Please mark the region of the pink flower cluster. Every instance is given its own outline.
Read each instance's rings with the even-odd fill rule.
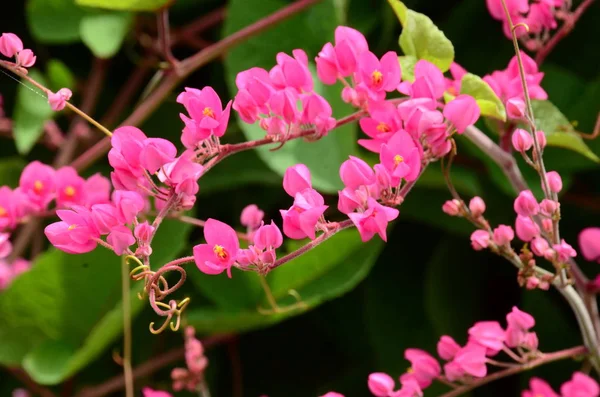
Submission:
[[[171,377],[173,381],[173,391],[187,390],[193,392],[197,390],[198,386],[203,380],[205,370],[208,365],[208,360],[204,355],[204,349],[200,340],[195,337],[195,331],[193,327],[189,326],[185,328],[185,359],[187,368],[174,368],[171,373]]]
[[[142,390],[143,397],[174,397],[170,393],[163,391],[155,390],[148,387],[144,387]]]
[[[16,35],[12,33],[3,33],[0,37],[0,53],[6,57],[11,58],[15,57],[17,65],[26,68],[33,66],[35,63],[36,57],[31,49],[24,49],[22,40]]]
[[[600,263],[600,227],[590,227],[582,230],[579,235],[579,244],[580,250],[584,258],[588,261],[592,261]]]
[[[596,397],[600,396],[600,387],[594,379],[587,375],[581,372],[575,372],[570,380],[562,384],[560,388],[560,394],[556,393],[548,383],[538,377],[531,378],[529,384],[530,390],[526,390],[522,392],[522,397]]]
[[[10,264],[3,259],[0,259],[0,291],[6,288],[21,274],[28,271],[31,267],[31,263],[25,259],[19,258],[10,263]],[[1,234],[0,235],[0,239],[1,241],[6,237]],[[3,243],[0,241],[0,245]]]

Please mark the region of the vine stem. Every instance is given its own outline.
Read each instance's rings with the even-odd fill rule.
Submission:
[[[573,357],[587,353],[587,349],[583,346],[579,346],[551,353],[544,354],[540,357],[522,365],[515,367],[499,371],[480,379],[478,379],[469,384],[458,387],[440,396],[441,397],[456,397],[468,392],[476,388],[494,381],[532,369],[545,364]]]
[[[132,351],[132,337],[131,314],[130,284],[129,279],[129,267],[125,258],[126,257],[122,257],[121,275],[122,281],[123,322],[124,336],[123,368],[125,384],[126,397],[134,397],[134,388],[131,359]]]

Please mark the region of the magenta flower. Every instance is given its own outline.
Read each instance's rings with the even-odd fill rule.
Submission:
[[[546,174],[547,178],[548,186],[551,191],[555,193],[559,193],[562,189],[563,185],[562,180],[559,173],[555,171],[550,171]]]
[[[256,231],[253,236],[253,241],[256,248],[260,250],[271,249],[275,249],[280,247],[283,243],[283,237],[280,230],[272,220],[270,224],[260,226]]]
[[[6,57],[10,58],[14,57],[18,53],[23,50],[23,44],[20,38],[16,34],[10,33],[3,33],[0,37],[0,53]]]
[[[559,203],[553,200],[547,199],[543,199],[540,203],[540,212],[544,215],[548,217],[551,217],[559,207]]]
[[[370,391],[374,396],[379,397],[388,397],[393,390],[395,386],[395,382],[392,377],[385,373],[378,372],[380,373],[371,373],[368,378],[368,387]]]
[[[333,392],[331,391],[319,397],[344,397],[344,395],[340,394],[341,393]]]
[[[117,211],[118,218],[122,223],[127,224],[132,223],[138,214],[140,212],[145,208],[146,204],[144,198],[136,192],[132,191],[115,190],[112,195],[112,199]]]
[[[399,91],[413,98],[429,98],[435,100],[440,99],[443,95],[446,88],[446,83],[443,74],[439,68],[431,62],[421,59],[415,65],[414,73],[415,79],[413,83],[406,81],[402,82],[398,87]]]
[[[217,220],[211,218],[206,221],[204,228],[204,236],[207,244],[201,244],[194,246],[193,251],[195,262],[201,272],[206,274],[213,275],[219,274],[226,270],[229,278],[231,278],[231,268],[235,261],[239,248],[239,241],[235,230],[230,226]]]
[[[571,257],[572,258],[576,257],[577,253],[563,238],[560,244],[556,244],[552,247],[556,253],[559,261],[564,263],[569,261]]]
[[[48,92],[48,101],[51,107],[54,111],[58,111],[63,110],[66,105],[66,102],[69,101],[72,95],[72,91],[67,88],[60,88],[56,93]]]
[[[492,356],[498,353],[504,345],[505,336],[505,332],[497,321],[482,321],[476,323],[468,330],[469,338],[469,342],[473,342],[486,348],[486,355]]]
[[[252,230],[256,229],[260,226],[262,221],[264,217],[264,211],[260,210],[257,205],[252,204],[245,207],[242,211],[240,221],[242,225],[247,227],[247,228]]]
[[[479,118],[480,114],[480,110],[479,106],[473,97],[469,95],[460,95],[445,105],[443,112],[444,117],[454,126],[459,134],[464,132],[466,128],[474,124]]]
[[[359,124],[364,133],[372,139],[359,139],[358,143],[367,149],[376,153],[380,152],[381,145],[387,142],[394,134],[402,129],[402,121],[396,107],[391,103],[386,101],[370,102],[368,108],[370,117],[364,117],[359,120]]]
[[[191,118],[194,124],[191,128],[184,129],[181,140],[186,147],[191,149],[212,135],[218,137],[222,137],[226,131],[230,115],[231,101],[223,109],[221,100],[212,87],[208,86],[201,90],[186,87],[184,92],[180,93],[177,98],[177,102],[183,104]]]
[[[90,210],[92,221],[96,229],[102,235],[109,234],[112,229],[123,224],[124,223],[121,218],[117,209],[113,204],[109,203],[103,204],[96,204],[92,206]]]
[[[332,116],[332,109],[330,104],[321,96],[313,92],[312,94],[301,96],[303,111],[301,118],[301,122],[304,124],[310,124],[314,125],[317,134],[323,136],[327,134],[327,132],[334,128],[336,124],[336,120]]]
[[[45,228],[44,232],[51,244],[60,250],[70,254],[78,254],[90,252],[96,248],[97,244],[95,240],[101,236],[93,224],[90,212],[83,207],[76,206],[71,210],[57,210],[57,215],[61,220],[61,222],[52,223]]]
[[[514,202],[514,209],[517,214],[523,216],[527,217],[537,215],[539,212],[539,205],[533,193],[529,190],[525,190],[520,192],[518,196]]]
[[[144,147],[144,141],[148,138],[142,131],[135,127],[127,126],[115,129],[111,138],[112,149],[108,153],[109,164],[115,169],[111,176],[116,188],[122,188],[125,190],[137,190],[140,177],[145,182],[143,175],[143,169],[141,166],[140,155]]]
[[[469,375],[480,378],[485,377],[487,373],[486,360],[486,350],[484,347],[471,343],[466,346],[456,353],[452,363],[456,364],[457,368],[454,368],[455,374],[461,376],[460,373]]]
[[[514,15],[527,13],[529,9],[529,5],[528,0],[507,0],[506,3],[510,16]],[[502,0],[485,0],[489,11],[493,18],[502,21],[506,19],[505,13],[502,4]]]
[[[442,359],[447,360],[452,360],[461,348],[455,340],[451,336],[444,335],[440,339],[437,345],[437,350],[438,354]]]
[[[600,388],[598,384],[594,379],[587,375],[581,372],[575,372],[570,380],[562,385],[560,389],[561,393],[563,397],[598,397],[600,394]]]
[[[475,196],[470,200],[469,205],[469,209],[472,215],[476,218],[482,216],[486,209],[486,207],[484,200],[481,197],[477,196]]]
[[[506,317],[508,325],[506,331],[506,343],[508,347],[524,346],[530,344],[532,337],[535,333],[528,333],[529,329],[535,325],[535,319],[529,314],[520,310],[516,307],[513,307],[511,312]],[[536,341],[535,345],[537,348],[537,336],[534,337]]]
[[[520,120],[524,118],[526,110],[526,106],[525,102],[521,99],[517,97],[511,98],[507,100],[505,104],[507,115],[510,119],[516,120]],[[530,134],[527,135],[531,136]],[[514,139],[513,144],[514,146]],[[527,150],[529,149],[524,149]]]
[[[356,191],[352,189],[348,188],[344,188],[342,191],[338,191],[338,204],[337,208],[341,213],[348,214],[354,212],[355,210],[363,205],[363,201]]]
[[[335,32],[335,47],[330,43],[326,43],[316,59],[317,70],[317,74],[320,80],[329,85],[334,84],[339,77],[349,77],[355,72],[359,56],[368,50],[368,44],[365,37],[358,31],[352,28],[343,26],[338,26]]]
[[[381,146],[380,159],[381,163],[389,172],[393,178],[392,183],[396,186],[403,177],[407,181],[414,181],[418,176],[421,169],[421,154],[419,149],[411,137],[406,132],[396,132],[387,143]]]
[[[394,208],[387,207],[380,204],[374,199],[369,197],[367,201],[367,210],[359,214],[355,212],[347,214],[357,228],[363,242],[369,241],[377,233],[383,241],[387,241],[387,236],[386,231],[388,223],[397,218],[399,214],[399,210]]]
[[[273,114],[277,116],[281,117],[282,121],[289,125],[300,121],[301,114],[297,105],[299,98],[298,92],[290,88],[287,88],[276,92],[272,95],[269,101],[269,105]]]
[[[280,210],[283,220],[283,231],[286,236],[293,239],[302,239],[308,237],[314,240],[316,233],[315,228],[321,217],[328,206],[324,205],[324,199],[317,191],[311,188],[307,188],[300,192],[296,193],[294,203],[288,210]]]
[[[540,230],[538,225],[529,217],[518,215],[516,219],[515,226],[516,233],[519,239],[525,242],[531,241],[534,238],[540,235]]]
[[[53,198],[54,198],[56,186],[56,179],[55,171],[53,168],[38,161],[34,161],[25,167],[21,175],[19,185],[21,190],[29,199],[36,210],[40,211],[45,209]]]
[[[292,51],[293,57],[281,52],[277,54],[276,58],[277,64],[269,71],[269,76],[275,88],[282,90],[286,88],[292,88],[299,94],[305,92],[312,92],[314,84],[311,73],[308,68],[308,58],[305,52],[299,48]]]
[[[514,238],[514,233],[513,229],[509,226],[505,225],[500,225],[493,230],[493,239],[495,244],[499,246],[506,246],[510,245],[510,243]]]
[[[590,227],[582,230],[578,236],[579,246],[581,252],[584,258],[588,261],[595,261],[600,263],[600,228],[596,227]]]
[[[400,390],[390,393],[389,397],[423,397],[423,392],[417,381],[413,379],[406,379],[400,382],[402,386]]]
[[[3,259],[7,257],[11,254],[12,250],[12,245],[10,241],[10,234],[6,233],[0,233],[0,259]]]
[[[97,173],[88,178],[84,183],[84,188],[86,199],[86,206],[90,207],[95,204],[106,203],[110,202],[110,192],[111,186],[110,181],[99,173]]]
[[[177,153],[176,147],[168,140],[160,138],[146,138],[143,143],[143,148],[140,154],[140,165],[151,174],[156,173],[162,166],[175,160]]]
[[[460,211],[461,205],[459,201],[455,199],[451,200],[447,200],[442,206],[442,211],[448,215],[452,216],[456,216],[460,214]]]
[[[283,181],[283,187],[287,194],[291,196],[291,197],[295,197],[297,193],[303,191],[308,188],[312,188],[311,177],[310,171],[306,165],[302,164],[297,164],[287,168],[284,174]]]
[[[28,49],[25,49],[19,52],[18,52],[16,56],[16,60],[18,65],[26,68],[31,67],[35,64],[37,58],[34,54],[32,50]]]
[[[257,120],[260,114],[268,114],[269,110],[266,105],[271,96],[274,91],[268,72],[261,68],[256,67],[240,72],[236,77],[236,84],[239,90],[235,98],[232,106],[239,114],[241,119],[246,122],[252,124]]]
[[[118,255],[122,255],[128,252],[130,246],[136,242],[136,240],[133,235],[131,231],[128,227],[120,225],[113,228],[110,232],[107,237],[107,242],[113,246],[114,252]]]
[[[164,391],[157,391],[152,389],[148,387],[145,387],[142,389],[143,397],[171,397],[173,396],[169,393]]]
[[[383,55],[380,61],[371,51],[366,51],[360,55],[358,63],[358,74],[361,83],[368,91],[370,98],[377,100],[381,100],[385,98],[385,93],[395,91],[398,84],[400,83],[401,71],[396,52],[390,51]]]
[[[339,171],[340,177],[345,186],[351,189],[357,189],[363,185],[370,185],[375,183],[375,174],[372,168],[365,162],[361,159],[353,156],[348,156],[351,158],[342,163]]]
[[[544,238],[540,237],[536,237],[532,239],[530,243],[531,249],[535,255],[542,257],[545,257],[548,250],[552,251],[549,247],[548,243]]]
[[[529,384],[530,390],[526,390],[522,392],[521,397],[560,397],[551,387],[548,383],[541,379],[536,377],[530,378]]]
[[[56,185],[56,202],[58,207],[68,208],[73,205],[85,205],[87,202],[87,192],[85,186],[85,180],[79,176],[77,172],[73,167],[67,166],[68,167],[63,167],[56,171],[55,175]]]
[[[474,231],[470,236],[471,244],[474,250],[478,251],[486,248],[489,246],[490,238],[490,234],[487,230],[483,230],[479,229]]]
[[[2,186],[0,189],[0,230],[4,230],[8,228],[15,228],[17,221],[17,213],[16,208],[15,195],[13,190],[6,186]]]
[[[405,349],[405,358],[412,364],[408,371],[400,377],[400,381],[403,383],[410,380],[413,380],[417,382],[420,388],[425,388],[429,386],[436,377],[440,376],[441,368],[437,360],[425,351],[413,348]]]

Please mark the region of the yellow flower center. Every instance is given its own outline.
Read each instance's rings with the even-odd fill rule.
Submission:
[[[35,192],[39,194],[40,193],[41,193],[44,187],[44,185],[40,180],[36,180],[33,185],[34,189]]]
[[[409,373],[409,374],[414,372],[414,369],[411,367],[409,367],[406,372]]]
[[[77,225],[75,224],[73,224],[69,226],[68,229],[70,231],[75,229],[76,227],[77,229]]]
[[[374,85],[378,85],[382,83],[383,78],[383,74],[378,70],[376,70],[372,72],[372,82]]]
[[[390,126],[383,122],[380,122],[376,128],[379,132],[387,133],[392,131],[391,130]]]
[[[76,192],[75,188],[71,186],[67,186],[64,190],[64,194],[68,197],[71,198],[75,196]]]
[[[0,217],[4,217],[7,216],[7,212],[5,208],[0,206]]]
[[[205,107],[203,111],[203,115],[207,117],[215,118],[215,115],[213,111],[210,107]]]
[[[401,163],[404,162],[404,158],[400,155],[399,154],[395,155],[393,159],[394,161],[394,165],[397,166]]]
[[[223,260],[224,260],[228,257],[228,253],[227,252],[223,247],[219,245],[215,245],[213,249],[213,250],[217,257]]]

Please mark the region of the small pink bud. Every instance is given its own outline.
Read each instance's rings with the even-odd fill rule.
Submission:
[[[560,176],[557,171],[551,171],[547,173],[547,177],[548,185],[550,190],[555,193],[559,193],[562,189],[563,186],[561,177]]]
[[[535,326],[535,320],[531,314],[522,311],[515,306],[513,306],[511,312],[506,316],[507,324],[510,326],[523,330],[528,330]]]
[[[553,223],[551,219],[547,218],[542,220],[542,227],[545,232],[550,233],[553,231]]]
[[[350,155],[350,159],[343,162],[340,167],[339,171],[340,177],[345,186],[352,189],[356,189],[363,185],[369,185],[375,183],[375,174],[372,168],[365,162],[361,159]]]
[[[7,257],[11,254],[12,250],[12,245],[9,239],[10,238],[10,234],[6,233],[0,233],[0,259],[6,258]]]
[[[517,97],[515,97],[507,100],[505,105],[506,107],[507,114],[510,119],[523,119],[525,114],[525,104],[523,100]]]
[[[535,351],[538,348],[539,342],[537,335],[535,332],[530,332],[526,333],[522,341],[522,346],[527,349]]]
[[[345,188],[341,191],[338,191],[338,197],[339,195],[338,204],[338,209],[341,213],[348,214],[355,211],[359,207],[361,206],[361,201],[355,190],[349,188]]]
[[[478,251],[487,248],[489,245],[490,236],[487,230],[476,230],[471,234],[470,238],[473,249]]]
[[[530,190],[526,190],[520,192],[518,196],[514,202],[514,209],[517,214],[525,217],[532,216],[538,214],[539,210],[539,206],[537,201],[533,194]]]
[[[558,208],[559,207],[559,203],[555,201],[547,199],[544,199],[540,204],[540,208],[543,215],[550,217],[551,217]]]
[[[540,280],[535,276],[531,276],[527,278],[526,284],[526,288],[529,290],[533,290],[537,288],[540,283]]]
[[[286,193],[292,197],[295,197],[296,193],[303,191],[305,189],[312,187],[311,179],[311,175],[309,170],[307,166],[303,164],[296,164],[296,165],[289,167],[285,172],[283,180],[283,186]]]
[[[504,225],[500,225],[494,229],[493,234],[493,239],[496,244],[500,246],[508,245],[514,238],[514,232],[511,226]]]
[[[141,242],[145,243],[149,241],[154,232],[155,228],[148,223],[148,221],[139,224],[135,227],[134,232],[135,237]]]
[[[547,139],[545,134],[544,131],[542,131],[538,130],[537,132],[536,130],[536,136],[541,149],[543,150],[546,147],[547,143]]]
[[[135,243],[135,239],[131,231],[128,227],[124,226],[117,226],[112,229],[107,237],[107,242],[112,245],[114,250],[117,255],[122,255],[127,252],[129,246]]]
[[[371,373],[368,378],[368,385],[369,389],[374,396],[379,397],[387,397],[393,390],[395,386],[395,381],[388,375],[384,373]]]
[[[241,215],[240,221],[242,225],[250,229],[255,229],[259,227],[264,217],[264,211],[260,210],[256,204],[250,204],[243,209]]]
[[[447,360],[452,360],[456,354],[461,348],[452,337],[445,335],[440,338],[440,339],[437,345],[437,350],[438,354],[442,359]]]
[[[581,231],[578,237],[579,247],[582,254],[584,258],[588,261],[596,261],[600,263],[600,228],[596,227],[589,227]]]
[[[26,67],[30,67],[34,65],[36,60],[36,57],[32,51],[32,50],[28,49],[24,49],[18,53],[16,57],[17,63],[21,66]]]
[[[560,244],[557,244],[553,245],[553,249],[554,249],[560,262],[566,262],[571,258],[576,257],[577,254],[575,250],[563,239],[562,239]]]
[[[546,252],[549,248],[549,244],[548,243],[544,238],[540,237],[536,237],[532,239],[530,243],[531,249],[535,255],[542,257],[544,257]]]
[[[261,225],[255,233],[253,238],[255,247],[261,250],[269,248],[278,248],[282,245],[283,241],[282,233],[275,223],[271,220],[271,224],[265,225]]]
[[[19,52],[23,50],[23,44],[20,38],[16,35],[12,33],[3,33],[0,37],[0,53],[6,57],[11,58],[15,56]]]
[[[442,207],[443,212],[451,216],[458,216],[460,213],[461,204],[458,200],[454,199],[453,200],[449,200],[444,203]]]
[[[255,250],[253,246],[249,246],[248,249],[239,249],[237,255],[237,261],[240,265],[245,266],[258,262],[258,254],[256,250]]]
[[[535,237],[539,236],[540,230],[537,224],[529,217],[518,215],[516,219],[515,225],[516,233],[519,239],[525,242],[531,241]]]
[[[49,92],[48,95],[48,101],[51,107],[54,111],[58,111],[63,110],[66,105],[66,102],[71,99],[72,93],[68,88],[62,88],[55,93]]]
[[[519,152],[524,152],[530,149],[533,145],[533,141],[532,137],[530,133],[522,129],[519,128],[514,131],[511,139],[514,149]]]
[[[505,331],[497,321],[481,321],[474,324],[475,325],[468,330],[469,337],[469,341],[475,342],[480,345],[486,348],[487,350],[486,354],[488,354],[502,350],[505,339]]]
[[[474,217],[478,218],[479,217],[485,212],[486,208],[486,206],[484,200],[478,196],[475,196],[470,200],[469,205],[469,209]]]

